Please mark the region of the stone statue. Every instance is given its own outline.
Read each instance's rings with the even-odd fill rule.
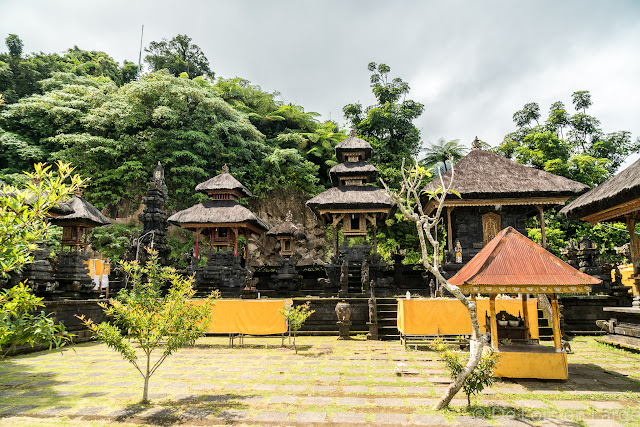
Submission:
[[[436,293],[435,284],[434,280],[432,279],[431,278],[429,285],[430,290],[430,294],[431,298],[435,298]]]
[[[366,258],[362,264],[361,271],[361,280],[363,292],[366,288],[366,287],[369,283],[369,273],[370,275],[369,265]]]
[[[463,263],[462,258],[462,248],[460,243],[459,240],[456,240],[456,243],[454,248],[455,256],[455,262],[459,264]]]
[[[347,294],[348,292],[348,275],[349,277],[348,269],[348,265],[346,260],[344,260],[341,267],[340,282],[340,295],[343,296]]]
[[[374,292],[375,285],[375,281],[371,279],[370,284],[371,294],[368,300],[369,318],[369,322],[372,323],[377,323],[377,306],[375,298],[375,290]]]

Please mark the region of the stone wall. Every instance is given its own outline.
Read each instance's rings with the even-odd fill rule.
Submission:
[[[260,199],[250,199],[248,208],[258,216],[274,226],[285,220],[287,214],[290,209],[293,217],[292,222],[297,225],[303,227],[306,235],[306,240],[295,240],[292,245],[298,261],[297,265],[312,265],[316,262],[327,262],[327,251],[331,244],[325,236],[325,229],[318,221],[313,213],[305,204],[310,196],[295,188],[284,188],[265,193]],[[250,243],[249,248],[251,255],[251,264],[256,266],[267,265],[275,265],[279,256],[280,244],[276,238],[264,234],[256,241]]]
[[[91,340],[91,335],[89,331],[76,316],[84,315],[88,319],[92,319],[95,323],[100,323],[106,320],[103,310],[97,304],[105,300],[65,300],[61,301],[42,301],[46,305],[41,310],[50,315],[54,322],[63,324],[68,332],[75,335],[74,342],[83,342]],[[32,347],[28,345],[18,347],[13,354],[27,353],[30,352],[44,350],[49,348],[49,344],[44,345],[35,345]]]
[[[588,333],[597,333],[601,331],[596,325],[596,320],[607,320],[611,317],[609,313],[605,313],[601,308],[612,306],[630,306],[630,304],[625,304],[625,301],[618,297],[604,295],[576,296],[560,296],[559,303],[563,306],[562,311],[564,318],[564,327],[563,332],[573,335],[578,335]]]
[[[338,335],[337,317],[335,310],[336,304],[341,301],[346,301],[351,305],[352,309],[351,322],[352,320],[351,332],[358,332],[365,333],[369,330],[365,323],[368,322],[368,303],[366,298],[293,298],[294,306],[305,304],[309,300],[311,309],[316,311],[307,320],[299,332],[306,334],[312,333],[317,334]]]

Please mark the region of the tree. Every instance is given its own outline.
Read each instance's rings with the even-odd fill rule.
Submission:
[[[420,198],[421,191],[424,185],[425,175],[416,160],[412,166],[405,167],[405,160],[403,159],[400,171],[402,182],[400,190],[391,190],[385,181],[381,179],[386,192],[397,204],[400,210],[406,219],[415,223],[419,239],[422,256],[422,263],[426,269],[434,275],[444,288],[462,302],[468,311],[473,331],[470,340],[470,356],[465,366],[460,371],[440,399],[434,404],[434,409],[441,409],[447,406],[456,393],[462,388],[466,381],[472,374],[480,362],[485,344],[488,342],[488,334],[482,335],[479,325],[476,308],[476,302],[468,299],[461,291],[459,287],[451,285],[444,277],[438,268],[439,250],[439,244],[434,235],[433,231],[440,219],[446,196],[450,194],[460,196],[452,188],[454,177],[453,168],[449,183],[445,184],[444,180],[440,174],[441,187],[428,195],[430,199],[435,201],[437,207],[433,213],[429,214],[424,211]],[[432,255],[433,264],[429,262],[429,255]],[[429,254],[428,243],[433,251]]]
[[[284,309],[280,309],[280,313],[287,319],[287,322],[290,333],[293,332],[293,343],[296,355],[297,353],[297,349],[296,342],[297,332],[302,326],[309,316],[316,312],[314,310],[310,310],[310,303],[308,300],[305,304],[293,307],[293,304],[287,304]]]
[[[571,115],[567,112],[563,103],[559,101],[551,105],[548,118],[540,125],[540,109],[537,103],[528,103],[512,116],[517,127],[515,131],[506,135],[502,144],[495,150],[500,154],[524,164],[594,186],[604,181],[613,175],[628,155],[640,149],[640,138],[633,142],[629,131],[621,131],[605,134],[600,128],[600,120],[587,114],[587,110],[592,104],[591,94],[587,91],[577,91],[572,94],[572,98],[575,114]]]
[[[19,36],[15,34],[9,34],[5,39],[5,43],[9,51],[10,56],[13,58],[18,59],[22,56],[23,48],[23,43]]]
[[[52,170],[51,165],[34,164],[34,172],[24,172],[29,179],[24,189],[20,190],[11,186],[3,185],[0,195],[0,277],[7,277],[8,272],[15,271],[19,272],[24,265],[33,261],[32,252],[42,240],[51,226],[45,221],[49,210],[69,197],[77,189],[87,182],[78,175],[72,175],[73,169],[69,164],[58,162],[56,171]]]
[[[107,77],[120,86],[136,78],[138,70],[136,65],[129,61],[124,61],[122,67],[104,52],[96,51],[86,51],[75,46],[67,51],[62,55],[57,54],[35,53],[24,55],[22,42],[17,35],[11,34],[4,40],[10,53],[0,53],[0,91],[6,99],[7,104],[12,104],[17,102],[22,98],[35,94],[43,94],[43,89],[38,82],[50,78],[55,72],[66,72],[81,76]]]
[[[78,188],[85,183],[78,175],[72,175],[73,169],[66,164],[57,163],[57,172],[42,164],[36,164],[34,172],[26,173],[29,180],[25,189],[20,190],[14,187],[3,185],[0,194],[0,280],[6,278],[9,272],[15,271],[19,272],[24,265],[33,261],[32,252],[42,240],[49,229],[49,224],[45,220],[49,210],[70,196]],[[49,342],[50,346],[61,347],[71,340],[71,335],[66,335],[64,325],[56,323],[43,312],[32,314],[36,309],[43,306],[42,299],[32,294],[25,283],[0,291],[0,360],[17,346],[27,344],[33,345],[40,342]]]
[[[434,172],[434,175],[438,175],[445,172],[453,167],[453,164],[460,160],[466,155],[467,149],[464,145],[460,144],[458,139],[447,141],[443,138],[441,138],[435,143],[430,143],[424,150],[425,156],[422,161],[423,164]]]
[[[159,42],[152,41],[144,51],[150,53],[145,57],[145,61],[150,65],[152,71],[157,71],[166,69],[177,77],[185,71],[190,78],[206,75],[213,80],[215,73],[210,69],[208,60],[198,45],[191,43],[192,39],[186,35],[179,34],[170,40],[164,39]]]
[[[420,143],[420,133],[412,121],[421,115],[424,109],[423,104],[406,99],[410,89],[409,84],[399,78],[389,79],[390,67],[384,64],[377,64],[373,62],[368,64],[368,69],[372,74],[370,79],[372,91],[378,102],[364,109],[360,103],[350,104],[343,107],[344,116],[365,140],[372,144],[374,151],[374,163],[378,168],[381,177],[390,182],[399,182],[400,178],[398,171],[404,158],[413,158],[418,154]]]
[[[629,131],[619,131],[606,134],[600,129],[600,120],[586,113],[593,102],[589,91],[575,91],[571,98],[575,113],[571,115],[560,100],[551,104],[547,118],[541,125],[538,103],[528,103],[512,117],[518,129],[506,135],[502,144],[494,150],[498,153],[526,165],[575,180],[594,187],[612,176],[630,154],[640,149],[640,138],[633,142]],[[579,239],[584,233],[598,243],[602,255],[609,257],[613,256],[610,242],[620,240],[619,232],[611,228],[592,230],[593,226],[575,220],[558,217],[555,211],[547,211],[545,221],[548,249],[561,257],[560,249],[565,247],[571,237]],[[537,219],[531,219],[528,224],[529,238],[540,241],[540,226]]]
[[[132,289],[122,289],[117,297],[106,303],[99,303],[106,315],[114,320],[97,324],[83,316],[79,317],[92,332],[95,338],[121,354],[123,358],[132,364],[144,379],[142,402],[147,403],[150,378],[168,357],[179,349],[194,344],[198,337],[203,336],[205,327],[211,320],[213,298],[217,298],[217,293],[212,293],[201,306],[193,304],[188,301],[195,293],[193,286],[193,276],[185,279],[172,268],[159,266],[157,252],[149,250],[149,260],[145,266],[141,266],[136,262],[123,262],[122,266],[131,279]],[[151,356],[155,350],[160,350],[160,355],[154,360]],[[171,285],[164,294],[161,289],[167,282]],[[128,338],[121,333],[128,330]]]

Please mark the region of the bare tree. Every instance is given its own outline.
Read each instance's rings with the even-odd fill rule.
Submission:
[[[481,359],[484,347],[488,340],[488,334],[483,335],[480,329],[476,309],[476,302],[468,298],[461,292],[459,287],[451,285],[442,275],[438,267],[439,245],[433,232],[440,218],[446,196],[450,194],[459,195],[452,187],[454,180],[454,170],[451,168],[451,177],[446,186],[443,177],[439,176],[441,185],[436,191],[428,193],[429,199],[434,201],[437,207],[431,215],[425,213],[420,198],[423,182],[426,177],[425,172],[420,168],[416,158],[413,166],[405,167],[405,159],[403,159],[401,170],[402,184],[400,191],[391,190],[385,182],[381,179],[386,192],[397,204],[400,210],[406,219],[415,222],[422,251],[422,262],[425,268],[433,274],[447,290],[463,303],[468,310],[473,330],[470,340],[470,358],[464,368],[432,408],[437,410],[448,406],[451,400],[462,387],[465,381],[477,367]],[[428,258],[429,252],[427,241],[431,247],[433,255],[433,264],[429,263]]]

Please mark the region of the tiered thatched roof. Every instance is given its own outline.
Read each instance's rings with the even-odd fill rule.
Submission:
[[[195,189],[200,192],[207,193],[213,191],[218,191],[222,190],[231,191],[235,191],[246,197],[252,197],[251,192],[228,172],[228,168],[225,166],[222,173],[204,182],[197,185]]]
[[[376,187],[352,185],[353,186],[343,186],[331,188],[309,200],[306,204],[313,210],[316,215],[320,216],[319,209],[370,209],[374,210],[378,208],[389,210],[389,216],[396,208],[396,203],[382,190]]]
[[[583,193],[589,189],[587,185],[537,169],[525,166],[485,150],[475,149],[453,167],[455,171],[453,189],[459,193],[463,199],[477,199],[543,197],[572,197]],[[440,185],[440,179],[436,178],[424,187],[423,191],[435,191]],[[447,171],[443,176],[444,182],[447,183],[451,175],[451,171]]]
[[[336,156],[339,162],[346,160],[344,154],[351,152],[358,152],[363,151],[365,160],[371,157],[372,152],[372,148],[370,144],[366,141],[362,139],[357,137],[353,129],[350,137],[342,141],[336,145],[335,150]]]
[[[64,203],[72,210],[72,212],[52,219],[51,222],[56,225],[62,226],[81,225],[94,227],[108,225],[112,222],[96,208],[80,196],[75,196]]]
[[[262,231],[268,230],[269,226],[265,221],[255,215],[248,209],[233,200],[208,200],[181,211],[177,212],[168,218],[169,222],[176,225],[197,224],[215,226],[213,225],[231,227],[235,224],[249,223]]]
[[[449,280],[450,284],[460,287],[467,292],[478,293],[584,293],[591,291],[591,285],[601,284],[601,281],[577,270],[511,227],[507,227],[500,232],[473,258],[455,275]]]
[[[585,194],[579,197],[562,209],[560,213],[569,217],[584,219],[591,222],[619,220],[626,214],[640,210],[640,158],[624,170]]]
[[[374,182],[378,173],[377,169],[372,165],[364,161],[359,161],[357,162],[349,162],[341,163],[331,168],[330,173],[331,180],[334,185],[339,185],[339,181],[340,177],[359,176],[365,176],[369,180],[365,182]]]

